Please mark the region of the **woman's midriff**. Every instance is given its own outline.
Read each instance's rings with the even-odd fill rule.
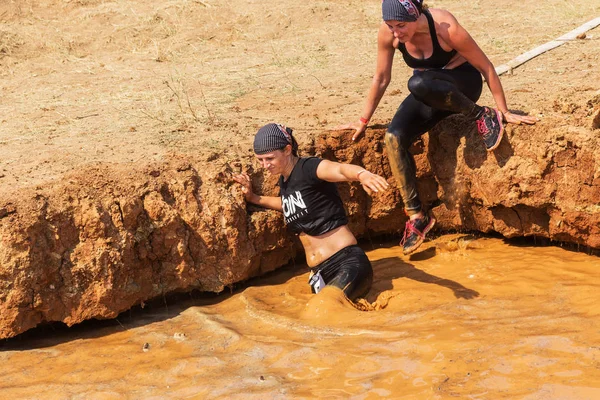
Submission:
[[[464,57],[457,53],[448,63],[444,68],[445,69],[453,69],[465,63],[466,59]]]
[[[318,265],[333,255],[340,250],[351,245],[357,244],[356,239],[346,224],[339,227],[320,236],[310,236],[303,233],[299,235],[299,237],[305,250],[307,265],[312,268]]]

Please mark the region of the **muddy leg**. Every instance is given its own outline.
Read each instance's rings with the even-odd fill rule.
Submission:
[[[385,136],[385,144],[391,169],[401,194],[406,211],[410,215],[418,213],[421,209],[421,203],[418,196],[416,185],[416,166],[412,155],[405,146],[403,146],[398,134],[393,132],[388,131]]]

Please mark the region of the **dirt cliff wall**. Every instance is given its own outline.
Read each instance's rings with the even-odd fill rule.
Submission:
[[[92,318],[111,318],[139,303],[171,292],[195,289],[218,292],[235,283],[279,267],[290,261],[299,249],[292,236],[286,233],[280,214],[246,205],[240,190],[231,180],[231,174],[244,170],[252,174],[255,187],[267,194],[276,194],[275,179],[253,169],[252,158],[225,160],[213,155],[207,159],[172,157],[168,162],[131,168],[123,165],[102,164],[72,173],[59,182],[12,192],[0,199],[0,338],[12,337],[43,322],[60,321],[70,325]],[[412,146],[417,163],[421,197],[438,219],[437,229],[495,231],[507,237],[535,235],[600,249],[600,135],[598,130],[580,127],[566,128],[549,120],[532,127],[509,128],[506,139],[494,153],[486,153],[472,124],[459,117],[453,117]],[[357,183],[339,185],[350,216],[352,230],[359,236],[400,232],[406,220],[396,189],[370,199]],[[385,127],[374,127],[358,144],[349,144],[347,131],[320,134],[304,151],[330,159],[359,164],[392,180],[382,141]]]
[[[46,321],[61,321],[70,325],[92,318],[109,318],[145,300],[171,292],[195,289],[218,292],[227,286],[285,264],[294,253],[291,242],[284,236],[272,234],[283,230],[282,222],[275,212],[256,213],[248,217],[241,192],[230,188],[230,166],[213,162],[208,170],[179,159],[164,164],[148,166],[138,171],[128,171],[119,166],[101,165],[72,174],[61,183],[15,193],[0,206],[0,338],[10,337]]]

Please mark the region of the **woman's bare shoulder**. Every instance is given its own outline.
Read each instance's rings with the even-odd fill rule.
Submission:
[[[446,42],[451,41],[452,32],[456,32],[461,26],[452,13],[444,9],[439,9],[430,9],[431,14],[435,22],[437,34]]]
[[[456,23],[457,21],[453,14],[449,11],[444,9],[438,8],[430,8],[428,9],[432,16],[434,20],[435,21],[439,23]]]

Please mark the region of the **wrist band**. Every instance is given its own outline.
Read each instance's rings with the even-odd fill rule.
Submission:
[[[367,123],[368,125],[369,120],[365,118],[361,117],[359,118],[360,122],[361,122],[366,125]]]
[[[356,176],[356,179],[359,180],[360,174],[364,173],[362,172],[368,172],[364,169],[363,169],[359,171]]]

